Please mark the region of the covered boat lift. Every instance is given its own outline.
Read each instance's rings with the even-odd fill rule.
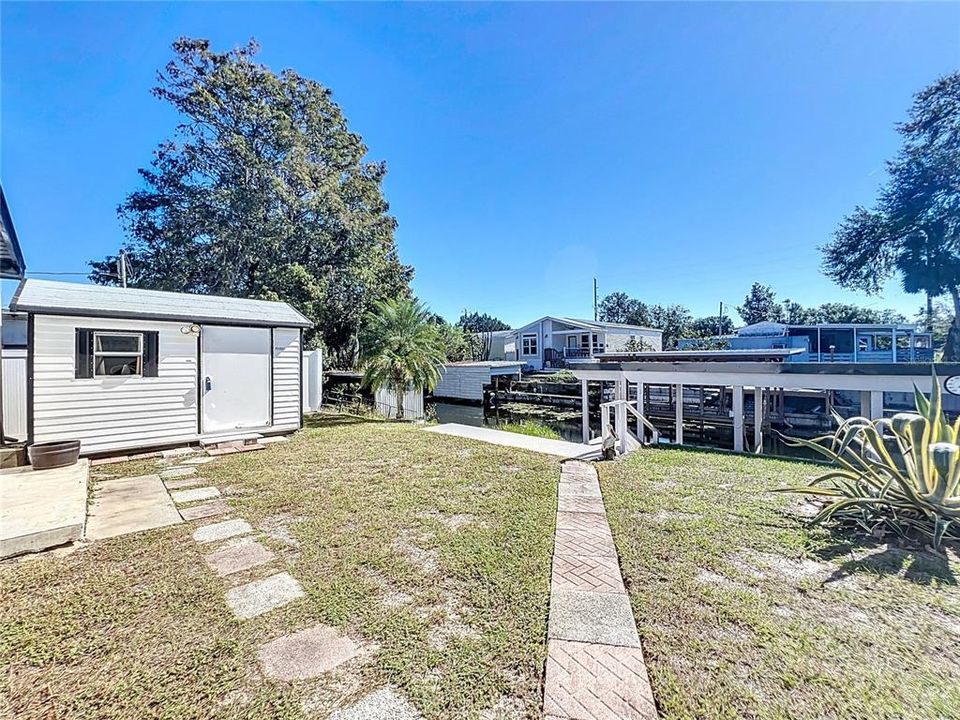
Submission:
[[[583,403],[582,419],[583,443],[597,437],[591,427],[587,403],[589,382],[611,383],[614,389],[614,400],[602,405],[605,417],[612,410],[615,418],[614,432],[621,452],[626,452],[644,438],[643,425],[650,429],[651,423],[644,413],[644,385],[666,385],[674,388],[679,401],[675,403],[675,444],[684,444],[683,431],[684,413],[683,388],[691,386],[717,386],[729,389],[732,395],[733,450],[745,451],[745,395],[753,394],[753,448],[763,448],[765,393],[777,390],[838,390],[859,392],[860,414],[873,420],[884,416],[884,392],[913,392],[915,386],[928,395],[932,389],[932,372],[934,368],[941,383],[948,377],[960,374],[960,364],[848,363],[814,363],[786,362],[794,350],[765,350],[761,351],[686,351],[608,355],[572,368],[574,375],[580,380]],[[628,414],[636,423],[636,435],[628,431]],[[608,421],[602,420],[599,436],[608,435]]]

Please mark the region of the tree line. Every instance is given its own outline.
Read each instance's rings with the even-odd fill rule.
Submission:
[[[170,138],[159,144],[148,167],[139,170],[141,184],[119,204],[118,214],[126,236],[123,250],[131,263],[127,282],[135,287],[288,301],[316,324],[306,338],[309,346],[323,345],[332,366],[356,366],[361,336],[371,310],[387,299],[411,298],[412,267],[400,262],[395,241],[396,223],[382,189],[387,163],[369,159],[362,138],[351,130],[330,89],[289,69],[277,73],[256,61],[256,41],[225,53],[214,52],[206,39],[181,38],[173,44],[173,58],[160,73],[152,95],[176,108],[181,118]],[[905,291],[928,296],[926,324],[942,327],[943,312],[949,313],[944,359],[960,358],[960,73],[952,73],[917,94],[907,121],[896,127],[904,140],[899,154],[887,164],[888,178],[873,209],[855,208],[823,248],[823,272],[843,286],[877,294],[887,279],[898,276]],[[660,328],[667,348],[684,336],[706,338],[731,332],[734,323],[730,316],[694,318],[684,305],[650,305],[617,291],[600,303],[601,319]],[[756,283],[737,310],[745,323],[769,320],[792,322],[888,322],[902,315],[834,302],[807,309],[788,299],[780,302],[770,287]],[[437,322],[453,357],[483,355],[475,340],[507,325],[480,313],[465,313],[456,324]],[[118,256],[91,260],[91,281],[106,284],[118,283]],[[949,297],[947,310],[934,300]]]
[[[680,338],[706,340],[733,333],[736,324],[731,315],[694,317],[688,308],[679,304],[666,305],[645,303],[622,292],[614,292],[603,298],[598,307],[598,316],[601,321],[635,325],[661,329],[664,349],[676,348]],[[903,323],[907,319],[901,314],[892,310],[878,310],[845,303],[828,303],[806,308],[791,300],[778,301],[775,292],[770,286],[754,283],[741,304],[736,310],[744,325],[765,321],[793,324],[836,323]],[[712,346],[710,342],[700,342],[699,346],[706,349]]]

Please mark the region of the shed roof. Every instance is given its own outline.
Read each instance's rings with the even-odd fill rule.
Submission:
[[[10,309],[14,311],[61,315],[131,318],[233,324],[267,327],[312,327],[312,323],[303,315],[286,303],[260,300],[73,283],[28,279],[22,282],[10,304]]]

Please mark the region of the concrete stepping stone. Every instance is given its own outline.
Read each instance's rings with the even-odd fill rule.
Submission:
[[[574,530],[561,528],[556,530],[555,539],[555,555],[566,557],[575,556],[603,556],[616,558],[616,550],[609,529],[580,529]]]
[[[176,480],[168,480],[164,482],[164,484],[168,491],[194,487],[202,484],[206,481],[199,477],[192,477]]]
[[[220,575],[224,576],[250,569],[268,563],[275,559],[275,554],[256,541],[251,541],[226,547],[206,556],[205,560],[209,567]]]
[[[252,528],[249,523],[241,519],[234,519],[203,526],[197,529],[193,533],[193,539],[199,543],[206,543],[223,540],[252,532]]]
[[[556,517],[556,526],[558,529],[573,530],[593,530],[601,532],[609,533],[609,527],[605,513],[566,512],[558,510]]]
[[[205,503],[178,509],[184,520],[190,521],[202,519],[229,513],[231,508],[224,500],[220,499]]]
[[[285,680],[296,680],[313,678],[331,670],[358,655],[360,649],[351,639],[340,634],[336,628],[324,625],[319,625],[275,639],[261,646],[258,652],[259,659],[264,673],[267,677]]]
[[[181,504],[204,500],[208,500],[220,497],[220,491],[215,487],[203,487],[176,491],[169,493],[176,504]]]
[[[192,457],[182,461],[183,465],[195,466],[205,464],[213,461],[217,458],[203,455],[205,456]]]
[[[422,716],[411,703],[389,686],[370,693],[353,705],[335,712],[329,716],[329,720],[422,720]]]
[[[160,477],[165,480],[170,479],[181,478],[196,475],[196,468],[190,467],[177,466],[160,471]]]
[[[548,635],[551,640],[557,639],[617,646],[639,648],[640,643],[629,599],[626,594],[555,590],[551,594]]]
[[[262,445],[266,445],[289,442],[289,438],[285,436],[271,436],[269,437],[264,437],[259,439],[258,443]]]
[[[250,619],[305,596],[302,586],[288,573],[282,572],[264,579],[255,581],[229,589],[226,594],[227,603],[235,616],[241,619]]]
[[[548,651],[544,692],[544,714],[549,718],[580,718],[594,720],[654,720],[658,717],[641,649],[555,640],[550,640]]]

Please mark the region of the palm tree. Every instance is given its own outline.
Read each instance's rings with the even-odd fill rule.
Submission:
[[[431,322],[431,315],[426,307],[418,301],[410,299],[395,299],[376,303],[374,312],[368,314],[362,352],[363,385],[374,390],[385,387],[394,391],[397,397],[397,420],[404,418],[403,395],[410,385],[417,391],[432,390],[440,380],[441,369],[445,361],[444,345],[435,323]]]

